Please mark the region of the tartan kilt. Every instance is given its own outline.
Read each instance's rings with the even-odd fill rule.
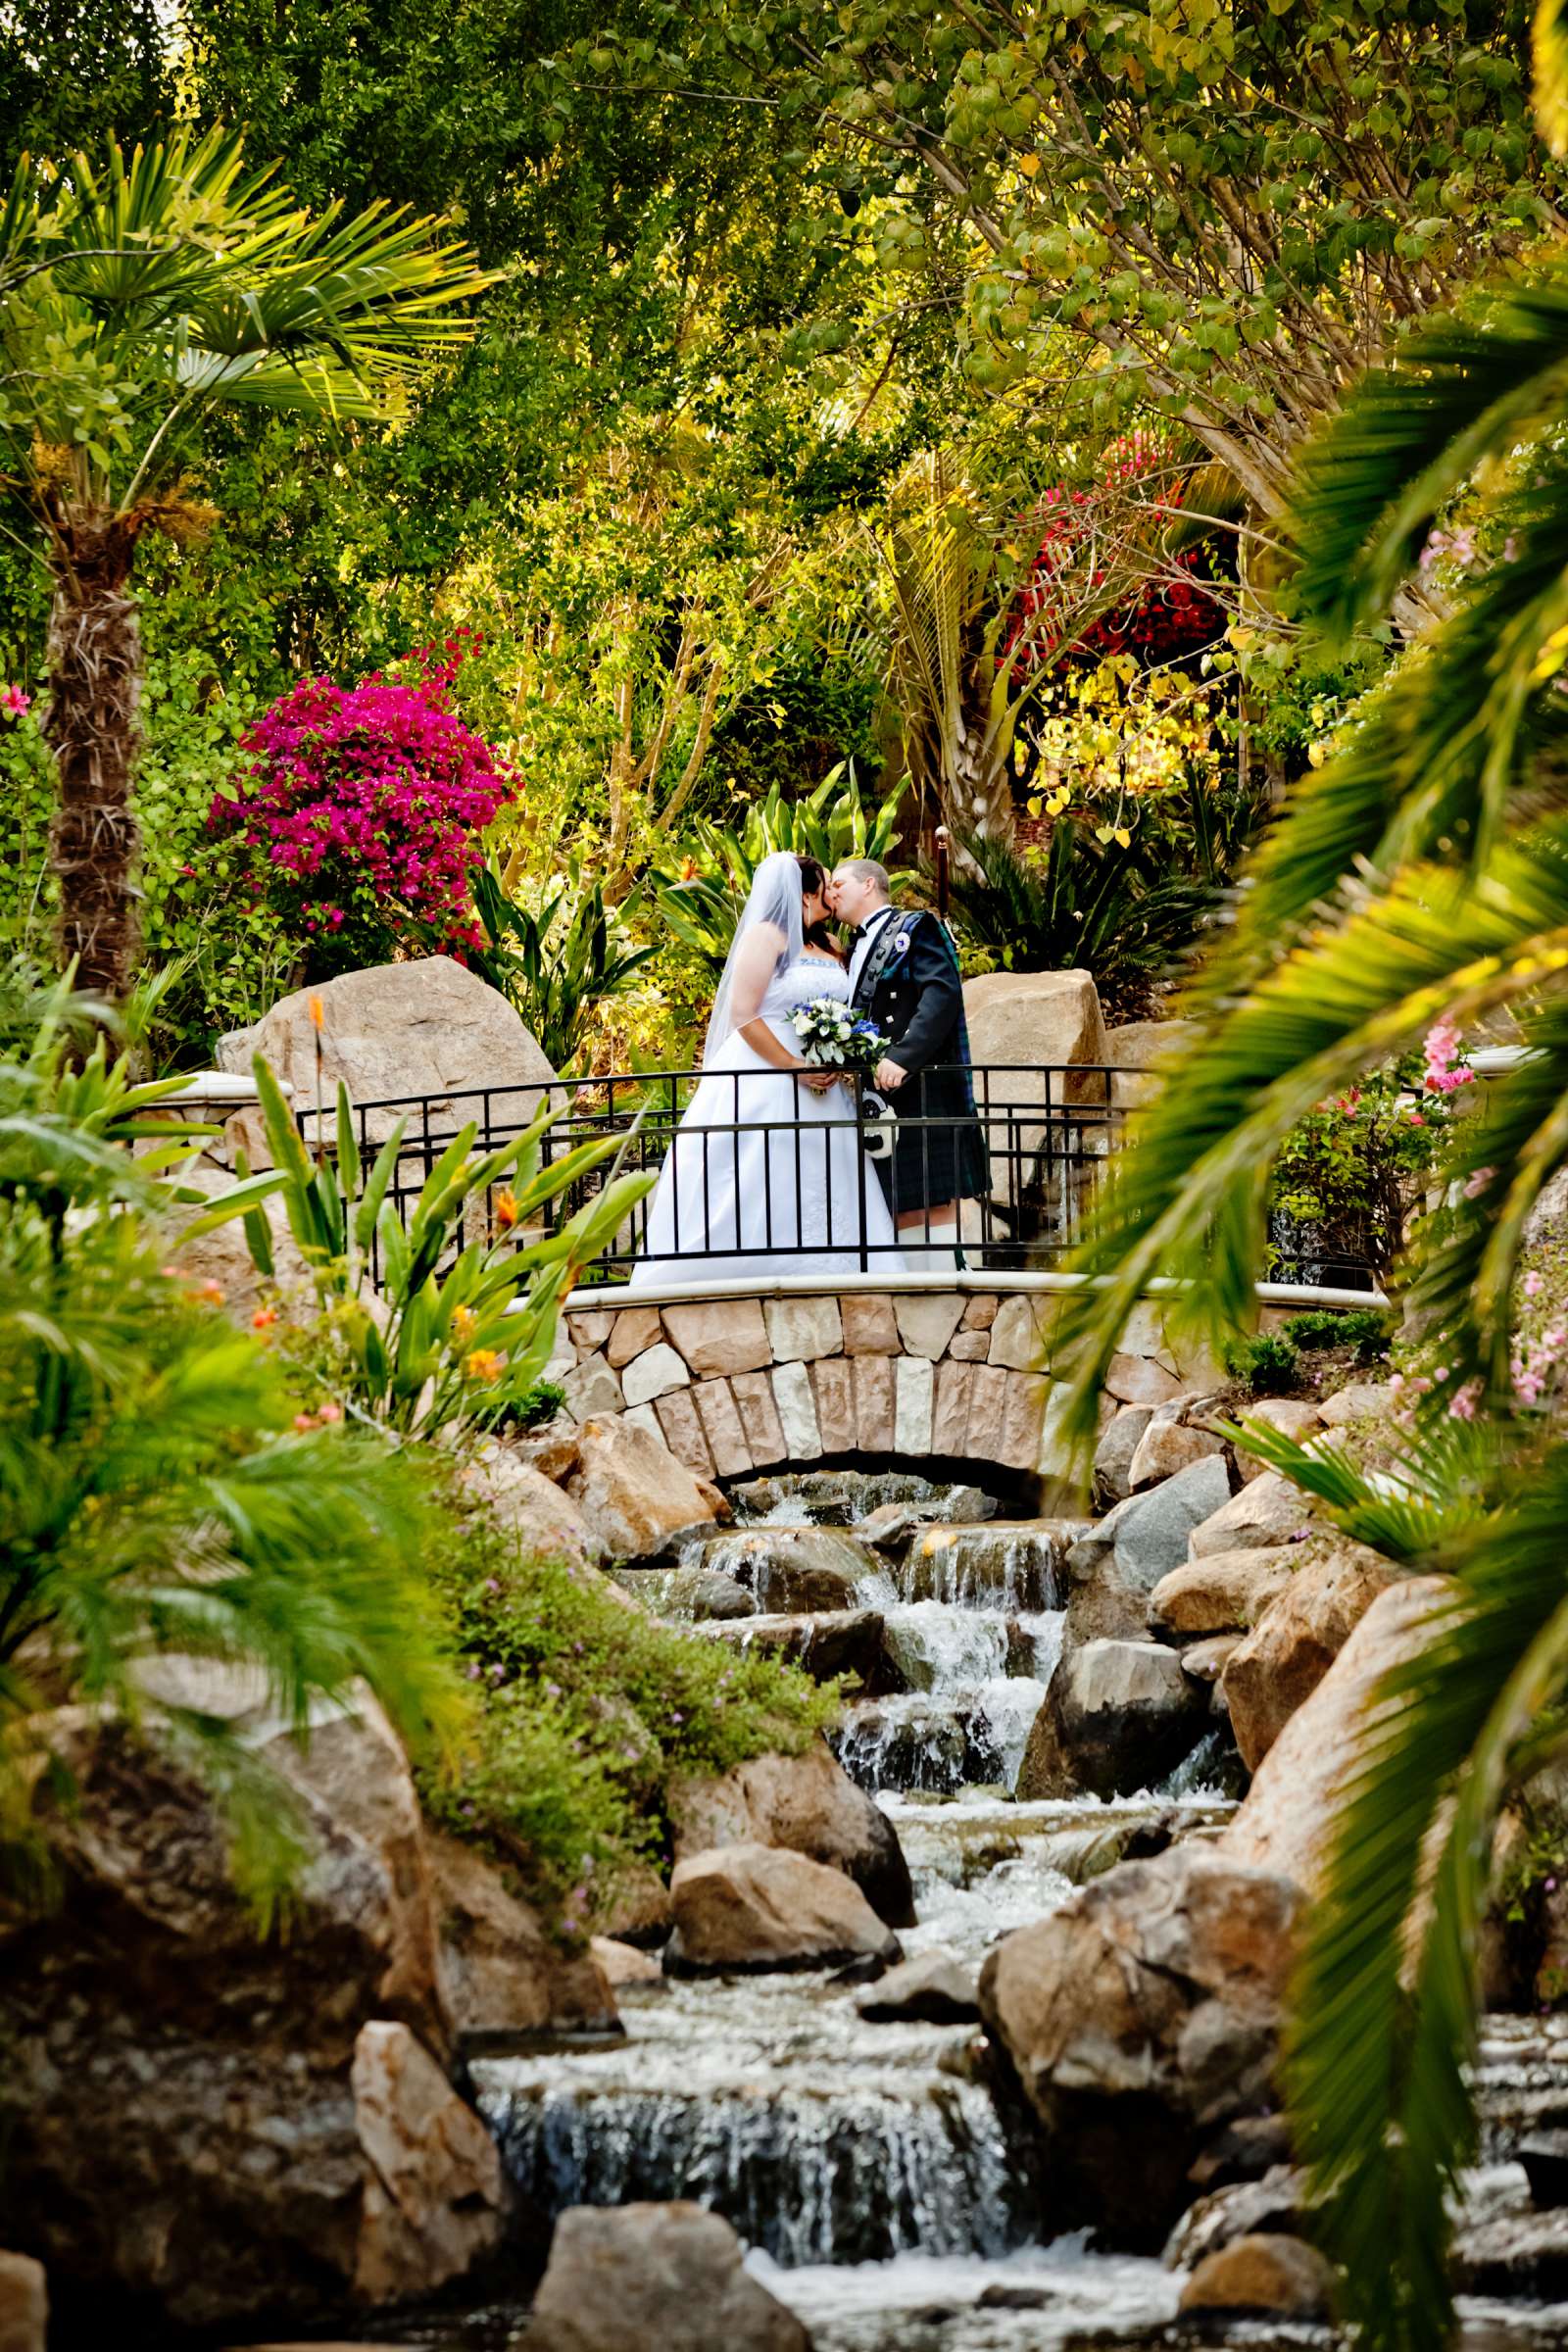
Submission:
[[[983,1197],[990,1189],[989,1158],[981,1126],[974,1114],[972,1083],[965,1066],[939,1066],[911,1075],[893,1100],[897,1115],[895,1148],[891,1155],[873,1161],[894,1215],[954,1200]],[[926,1127],[918,1123],[927,1118],[959,1123]]]

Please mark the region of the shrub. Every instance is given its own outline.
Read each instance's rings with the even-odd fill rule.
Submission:
[[[1321,1280],[1364,1268],[1380,1279],[1390,1272],[1402,1244],[1405,1223],[1442,1150],[1444,1137],[1454,1115],[1450,1092],[1430,1088],[1418,1097],[1413,1090],[1420,1082],[1413,1056],[1375,1072],[1316,1107],[1289,1133],[1276,1161],[1271,1198],[1271,1272],[1276,1279]]]
[[[1340,1311],[1329,1309],[1299,1313],[1287,1319],[1280,1329],[1298,1349],[1304,1351],[1336,1348],[1353,1348],[1357,1364],[1369,1364],[1386,1355],[1393,1335],[1394,1319],[1385,1309]]]
[[[415,674],[405,678],[376,673],[350,689],[319,677],[303,680],[271,707],[241,739],[251,762],[234,789],[220,788],[209,820],[218,839],[236,838],[253,860],[252,890],[307,937],[318,973],[383,961],[411,941],[426,952],[479,947],[470,903],[472,873],[481,860],[478,837],[513,793],[513,781],[487,744],[456,715],[450,694],[465,647],[454,637],[441,661],[418,655]]]
[[[667,1846],[667,1788],[682,1774],[714,1774],[766,1749],[799,1752],[837,1715],[837,1690],[816,1685],[796,1669],[662,1624],[612,1597],[596,1572],[524,1556],[515,1538],[479,1515],[451,1522],[430,1562],[434,1588],[446,1607],[467,1678],[481,1700],[477,1747],[458,1785],[432,1781],[425,1798],[439,1819],[517,1870],[529,1893],[556,1907],[567,1932],[585,1930],[605,1908],[620,1874]]]
[[[1295,1387],[1300,1367],[1298,1349],[1284,1330],[1257,1335],[1226,1346],[1223,1362],[1233,1379],[1253,1394],[1277,1394]]]

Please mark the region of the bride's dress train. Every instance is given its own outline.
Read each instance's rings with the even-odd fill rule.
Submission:
[[[709,1058],[651,1199],[643,1250],[627,1287],[700,1286],[766,1275],[847,1275],[863,1269],[877,1274],[902,1271],[895,1228],[875,1168],[864,1151],[850,1090],[842,1084],[820,1094],[771,1065],[734,1029]],[[850,1001],[850,975],[835,961],[802,954],[774,974],[758,1014],[791,1052],[800,1049],[788,1015],[807,1003],[828,996]]]

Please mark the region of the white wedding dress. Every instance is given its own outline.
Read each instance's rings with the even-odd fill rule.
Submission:
[[[846,1275],[862,1270],[883,1274],[903,1270],[893,1221],[874,1166],[862,1149],[852,1095],[842,1083],[820,1094],[768,1063],[735,1029],[710,1053],[651,1199],[644,1246],[627,1288],[707,1285],[766,1275]],[[850,1001],[850,974],[834,960],[804,953],[792,956],[768,983],[757,1013],[791,1052],[800,1048],[788,1017],[794,1009],[825,996]]]

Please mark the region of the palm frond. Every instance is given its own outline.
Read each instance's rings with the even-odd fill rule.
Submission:
[[[1335,1816],[1322,1895],[1315,1905],[1298,1980],[1286,2077],[1297,2146],[1307,2166],[1325,2246],[1347,2269],[1349,2314],[1370,2352],[1442,2352],[1451,2339],[1451,2293],[1446,2267],[1451,2194],[1476,2140],[1468,2064],[1475,2048],[1476,1968],[1493,1823],[1509,1768],[1538,1711],[1559,1700],[1568,1667],[1568,1602],[1563,1601],[1561,1530],[1568,1503],[1568,1460],[1559,1454],[1521,1498],[1462,1537],[1441,1561],[1457,1579],[1429,1620],[1425,1642],[1381,1684]],[[1428,1898],[1420,1898],[1436,1837],[1440,1845]]]

